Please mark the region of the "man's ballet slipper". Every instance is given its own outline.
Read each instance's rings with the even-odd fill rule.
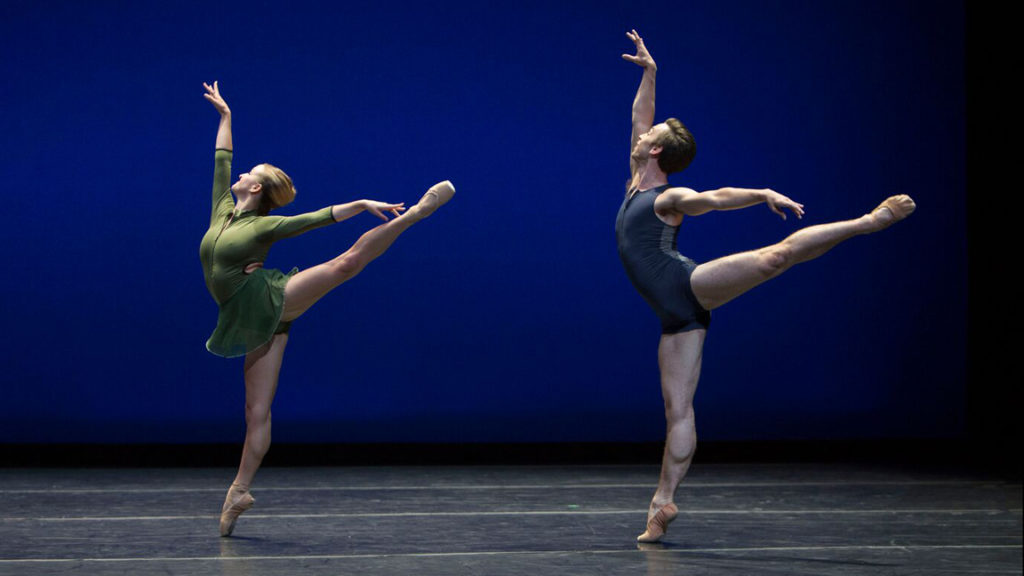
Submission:
[[[669,503],[663,507],[648,521],[646,529],[644,533],[637,537],[637,541],[643,543],[658,542],[664,535],[667,531],[668,524],[672,522],[677,516],[678,510],[674,503]]]
[[[242,513],[253,507],[254,503],[254,499],[248,491],[248,489],[236,489],[237,485],[233,483],[227,495],[220,519],[220,535],[223,537],[230,536],[233,531],[238,518]]]
[[[906,195],[897,195],[888,198],[872,211],[872,214],[877,214],[880,210],[887,209],[892,214],[893,219],[885,224],[886,227],[907,217],[916,209],[916,205],[912,199]]]
[[[445,180],[430,187],[417,204],[420,208],[422,217],[428,216],[434,212],[438,208],[446,203],[452,198],[455,193],[455,189],[451,181]],[[432,196],[437,200],[425,203],[429,196]]]

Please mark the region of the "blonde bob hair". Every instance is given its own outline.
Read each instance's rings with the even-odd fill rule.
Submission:
[[[290,177],[282,170],[268,163],[260,164],[265,169],[257,177],[261,185],[261,194],[258,213],[262,215],[268,214],[272,209],[284,206],[292,202],[296,196],[297,192]]]

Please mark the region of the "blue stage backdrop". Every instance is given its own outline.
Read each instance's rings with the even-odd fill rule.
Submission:
[[[619,56],[634,51],[624,32],[639,29],[659,65],[657,117],[678,116],[693,130],[700,148],[692,168],[670,181],[702,190],[723,186],[770,187],[806,204],[806,218],[782,221],[763,206],[685,219],[679,239],[680,251],[700,262],[772,243],[806,225],[859,216],[893,192],[914,194],[920,209],[909,221],[883,233],[851,241],[714,312],[696,405],[703,440],[953,437],[964,433],[966,317],[964,10],[961,2],[892,1],[536,2],[157,2],[8,0],[0,4],[0,156],[4,177],[2,244],[6,250],[0,442],[235,442],[244,437],[242,361],[216,358],[204,349],[217,309],[203,283],[197,247],[207,225],[217,114],[203,98],[202,82],[217,80],[234,113],[235,173],[267,160],[289,171],[300,193],[285,215],[361,198],[414,203],[431,183],[450,178],[459,190],[452,204],[402,236],[387,254],[323,300],[294,325],[274,407],[276,442],[450,442],[657,441],[664,431],[656,356],[659,322],[630,285],[617,258],[613,226],[628,173],[629,113],[642,71]],[[267,266],[307,268],[341,253],[377,220],[363,216],[277,244]]]

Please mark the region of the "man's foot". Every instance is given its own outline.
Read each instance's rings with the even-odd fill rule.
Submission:
[[[230,536],[233,531],[238,518],[241,514],[254,506],[254,499],[248,491],[248,487],[233,483],[229,489],[225,501],[220,519],[220,535],[223,537]]]
[[[648,520],[646,530],[644,533],[637,537],[637,541],[643,543],[658,542],[664,535],[667,531],[668,524],[672,522],[677,516],[678,510],[674,503],[668,503],[660,509]]]
[[[430,215],[440,207],[449,201],[455,193],[455,189],[451,181],[445,180],[430,187],[417,204],[413,208],[420,218],[424,218]]]
[[[876,231],[884,229],[901,220],[907,217],[916,209],[916,205],[909,195],[897,195],[888,198],[884,201],[870,213],[876,227]]]

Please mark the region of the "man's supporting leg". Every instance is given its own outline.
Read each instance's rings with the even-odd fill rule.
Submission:
[[[661,537],[667,525],[674,517],[673,511],[663,520],[656,519],[658,512],[673,502],[675,491],[687,472],[696,449],[696,434],[693,401],[700,374],[703,348],[706,330],[701,329],[674,334],[662,335],[659,345],[658,356],[666,420],[666,438],[659,484],[649,508],[647,531],[637,539],[644,541],[655,541]]]

